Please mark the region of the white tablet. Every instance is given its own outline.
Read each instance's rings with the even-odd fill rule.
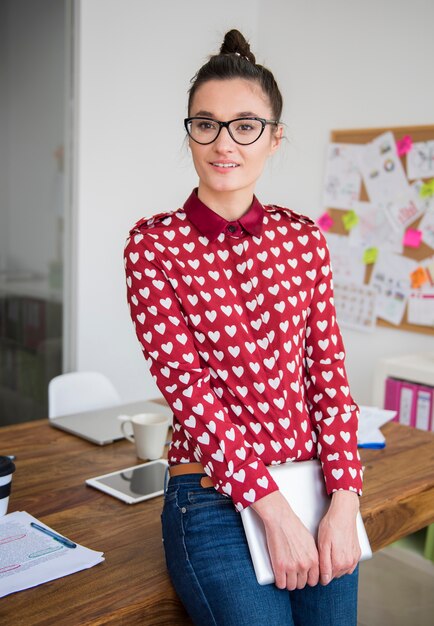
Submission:
[[[166,469],[168,465],[167,460],[160,459],[85,480],[87,484],[119,499],[129,504],[132,504],[152,498],[163,494]]]

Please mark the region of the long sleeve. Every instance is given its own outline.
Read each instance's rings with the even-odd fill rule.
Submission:
[[[312,299],[308,311],[306,339],[306,360],[308,372],[307,392],[311,421],[318,434],[318,452],[323,468],[328,493],[342,489],[355,491],[360,494],[362,486],[362,471],[357,446],[358,408],[350,393],[344,363],[345,354],[341,334],[337,323],[333,297],[332,273],[328,248],[325,240],[320,231],[316,231],[318,242],[317,250],[319,263],[316,269],[316,282]]]

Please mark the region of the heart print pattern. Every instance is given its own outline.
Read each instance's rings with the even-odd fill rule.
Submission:
[[[125,261],[128,301],[137,336],[154,379],[173,411],[173,435],[169,453],[169,464],[200,461],[218,491],[232,498],[238,511],[277,489],[265,465],[320,457],[328,492],[343,489],[361,493],[362,473],[357,447],[358,408],[350,394],[344,364],[344,348],[335,317],[330,259],[324,237],[311,220],[282,207],[264,206],[261,236],[233,236],[224,231],[212,242],[188,219],[187,207],[142,220],[130,231],[125,248]]]

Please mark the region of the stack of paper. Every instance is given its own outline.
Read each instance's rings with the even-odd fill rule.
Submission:
[[[396,415],[396,411],[376,408],[377,407],[360,406],[360,412],[358,434],[358,447],[363,448],[381,448],[385,447],[385,438],[380,429],[381,426],[393,419]]]
[[[0,518],[0,597],[50,581],[94,566],[104,560],[103,553],[94,551],[66,540],[67,544],[75,547],[67,547],[58,541],[63,538],[44,524],[25,512],[14,512]],[[35,523],[57,536],[57,540],[41,531],[32,527],[30,523]]]

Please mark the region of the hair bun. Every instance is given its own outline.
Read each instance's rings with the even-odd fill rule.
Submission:
[[[232,29],[226,33],[220,49],[220,54],[237,54],[249,60],[254,64],[256,63],[255,57],[250,50],[250,46],[243,35],[237,29]]]

